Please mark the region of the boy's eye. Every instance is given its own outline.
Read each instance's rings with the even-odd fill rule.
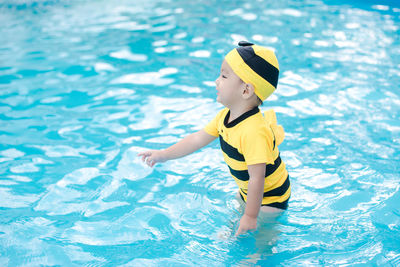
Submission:
[[[228,78],[224,75],[221,75],[223,79],[224,78]]]

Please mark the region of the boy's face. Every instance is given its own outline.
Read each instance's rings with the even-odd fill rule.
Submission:
[[[245,84],[234,72],[227,62],[224,60],[221,66],[220,76],[216,79],[217,101],[222,104],[226,107],[231,108],[240,101],[243,100],[242,95],[242,89]]]

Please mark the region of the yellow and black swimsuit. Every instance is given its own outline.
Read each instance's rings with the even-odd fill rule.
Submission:
[[[224,159],[228,166],[231,174],[238,186],[241,197],[246,203],[249,179],[248,165],[266,163],[266,170],[264,188],[264,196],[262,201],[262,205],[274,207],[282,209],[287,209],[291,191],[289,177],[284,163],[280,157],[278,146],[283,140],[284,136],[283,128],[277,124],[275,113],[272,109],[266,112],[263,115],[257,107],[240,116],[236,119],[228,123],[230,111],[226,108],[219,112],[217,115],[204,129],[208,134],[219,137]]]

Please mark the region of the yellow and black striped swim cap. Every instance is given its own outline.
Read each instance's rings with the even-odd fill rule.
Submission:
[[[277,59],[274,52],[267,48],[244,41],[238,43],[239,47],[232,50],[226,55],[225,59],[237,76],[245,82],[253,85],[255,89],[255,94],[263,101],[273,93],[277,86],[279,73],[279,67]]]

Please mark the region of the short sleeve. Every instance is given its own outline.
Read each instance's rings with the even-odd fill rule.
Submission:
[[[245,135],[243,136],[241,141],[242,151],[247,165],[260,164],[258,163],[274,164],[273,153],[272,155],[273,147],[273,138],[270,133],[265,127],[259,127],[251,131],[247,131]]]
[[[219,135],[218,128],[218,124],[225,110],[226,109],[222,110],[215,116],[213,120],[208,123],[204,128],[204,131],[209,134],[213,136],[218,137]]]

